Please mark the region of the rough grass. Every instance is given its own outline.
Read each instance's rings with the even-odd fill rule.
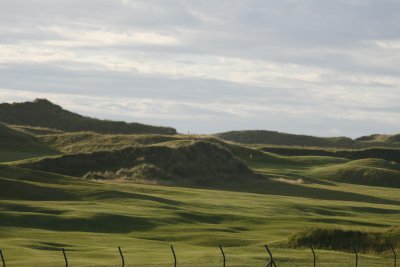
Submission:
[[[38,136],[38,138],[41,142],[58,150],[64,153],[71,153],[90,152],[121,149],[124,148],[137,145],[145,145],[156,144],[171,141],[188,139],[189,138],[181,135],[165,135],[147,134],[123,135],[99,134],[91,132],[77,132],[75,133],[51,134]]]
[[[156,166],[162,173],[166,173],[170,180],[180,184],[194,184],[206,186],[208,184],[233,182],[247,178],[254,178],[257,176],[251,172],[242,161],[232,155],[230,151],[222,147],[217,144],[205,141],[188,141],[186,142],[175,142],[173,146],[142,146],[130,147],[119,150],[94,152],[90,153],[81,153],[34,160],[30,162],[19,163],[20,166],[57,173],[76,176],[82,176],[88,173],[87,177],[96,177],[107,176],[98,172],[113,173],[115,178],[119,178],[117,174],[121,169],[134,168],[139,165],[146,164],[150,164]]]
[[[348,230],[333,228],[312,228],[310,229],[303,230],[291,236],[288,242],[289,246],[296,247],[310,247],[311,244],[315,248],[322,249],[352,252],[356,249],[359,253],[375,253],[390,252],[392,247],[399,247],[400,243],[400,228],[396,228],[379,232]]]

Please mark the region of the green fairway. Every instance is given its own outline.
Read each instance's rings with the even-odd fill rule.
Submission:
[[[309,227],[339,227],[345,229],[382,231],[394,226],[400,226],[400,190],[343,184],[322,185],[318,184],[289,185],[284,183],[265,183],[258,186],[259,193],[240,192],[246,188],[231,188],[238,192],[145,185],[88,182],[63,176],[10,167],[2,167],[0,177],[0,245],[10,266],[63,266],[61,247],[66,247],[72,266],[118,266],[119,258],[117,247],[123,248],[128,266],[172,266],[173,260],[169,245],[175,246],[180,266],[223,266],[217,245],[219,241],[224,246],[229,266],[265,266],[267,255],[262,245],[266,242],[270,245],[279,266],[312,266],[310,249],[297,249],[285,247],[285,242],[294,232]],[[350,253],[317,250],[319,266],[349,266],[354,261]],[[380,266],[382,260],[388,267],[392,256],[387,252],[379,254],[360,255],[361,266]],[[18,186],[24,193],[19,196],[6,193],[14,186]]]

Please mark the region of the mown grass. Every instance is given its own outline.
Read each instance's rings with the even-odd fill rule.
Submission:
[[[174,244],[178,256],[179,266],[221,266],[221,258],[217,245],[220,241],[224,245],[228,260],[228,266],[265,266],[267,256],[263,247],[265,241],[269,244],[280,266],[308,266],[311,262],[311,252],[307,249],[288,248],[284,244],[293,233],[308,227],[340,227],[347,230],[378,231],[400,225],[400,190],[335,183],[334,185],[312,184],[293,185],[275,182],[259,183],[252,194],[239,184],[228,191],[131,184],[127,183],[91,182],[59,175],[7,166],[2,166],[0,172],[0,245],[9,262],[9,266],[60,266],[64,262],[59,248],[66,247],[70,260],[72,266],[116,266],[120,262],[116,246],[122,246],[127,262],[133,266],[168,266],[173,262],[168,244]],[[351,254],[331,251],[318,250],[317,255],[322,266],[346,266],[354,260]],[[390,255],[387,250],[378,254],[367,254],[359,256],[363,266],[381,266],[381,258],[385,264],[390,264]],[[21,190],[20,194],[14,195],[6,191],[18,192],[17,187]],[[326,198],[330,194],[333,199]]]

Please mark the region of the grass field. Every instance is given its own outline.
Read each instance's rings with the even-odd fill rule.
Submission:
[[[227,266],[248,267],[267,265],[268,256],[263,244],[268,244],[274,255],[277,266],[296,267],[312,266],[312,253],[308,246],[309,240],[313,240],[317,255],[317,266],[355,266],[355,258],[351,251],[353,245],[360,249],[359,266],[371,267],[394,266],[390,243],[400,250],[400,177],[399,150],[389,146],[398,144],[397,136],[372,136],[357,140],[342,138],[329,139],[273,133],[270,138],[283,141],[284,146],[234,143],[209,136],[161,134],[104,134],[92,132],[66,132],[49,128],[47,124],[32,126],[0,124],[0,220],[0,246],[9,267],[42,267],[65,266],[61,248],[66,248],[70,266],[121,266],[118,245],[124,251],[126,266],[174,266],[170,245],[174,246],[178,260],[178,266],[222,266],[222,258],[218,245],[222,243],[227,259]],[[390,148],[373,147],[379,143]],[[309,147],[298,146],[306,141]],[[361,146],[361,142],[368,143],[368,148]],[[290,146],[286,145],[288,141],[296,142]],[[336,149],[337,143],[345,148]],[[248,136],[238,132],[240,138]]]
[[[228,191],[117,183],[98,183],[41,172],[11,167],[2,167],[0,173],[0,245],[8,261],[8,266],[62,266],[63,260],[60,248],[66,247],[72,266],[118,266],[120,261],[117,246],[123,247],[128,266],[172,266],[173,261],[169,245],[174,244],[180,266],[223,266],[217,245],[220,241],[224,246],[229,266],[265,266],[267,255],[263,247],[264,242],[269,243],[279,266],[311,266],[311,252],[307,249],[289,248],[284,244],[292,234],[308,227],[339,227],[345,229],[380,231],[400,225],[400,190],[335,183],[327,185],[314,183],[306,184],[287,184],[283,182],[267,182],[258,184],[256,193],[244,192],[255,190],[244,187],[232,188]],[[317,250],[319,266],[353,266],[353,257],[350,253]],[[365,266],[382,266],[382,259],[386,267],[390,266],[391,256],[389,252],[378,254],[360,255],[360,265]],[[19,195],[9,191],[18,186]]]

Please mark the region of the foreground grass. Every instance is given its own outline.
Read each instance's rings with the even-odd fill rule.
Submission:
[[[279,266],[311,266],[311,252],[307,249],[293,249],[283,245],[293,233],[308,227],[338,227],[350,230],[381,231],[400,224],[400,190],[335,183],[330,185],[316,184],[291,185],[282,183],[267,183],[258,185],[258,193],[247,193],[245,188],[230,188],[238,192],[145,185],[88,182],[57,175],[11,167],[0,170],[0,245],[10,266],[62,266],[63,260],[60,248],[66,247],[71,266],[119,266],[118,245],[123,248],[128,266],[171,266],[173,261],[169,245],[174,244],[178,257],[179,266],[222,266],[221,256],[217,246],[219,242],[224,246],[229,266],[265,266],[267,255],[263,247],[265,242],[270,245]],[[319,266],[353,266],[353,256],[347,253],[317,250]],[[388,251],[375,255],[360,255],[360,265],[365,266],[391,266],[391,256]],[[23,193],[19,195],[6,193],[7,190],[17,185]]]

